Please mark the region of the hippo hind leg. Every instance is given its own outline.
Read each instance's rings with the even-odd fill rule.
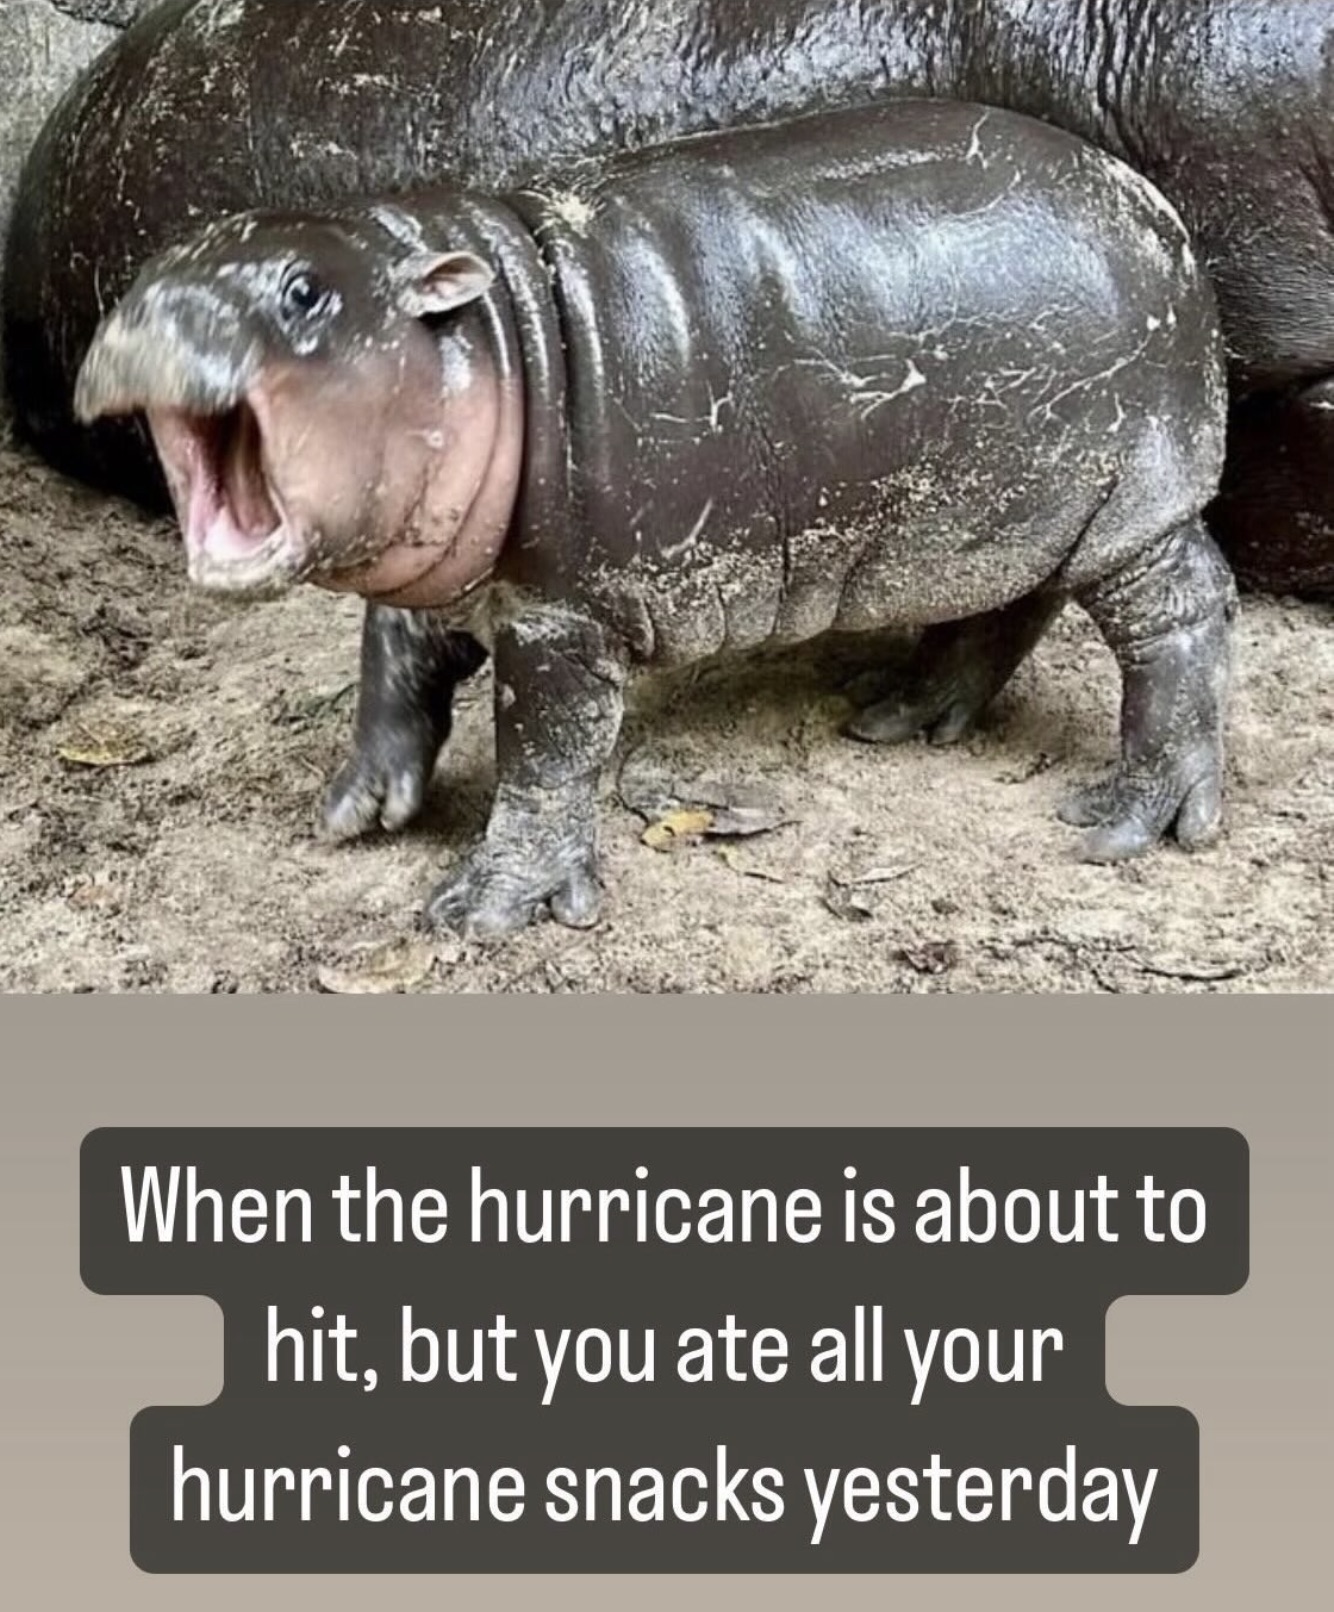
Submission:
[[[438,756],[451,731],[453,700],[457,686],[481,668],[487,656],[475,639],[450,629],[429,612],[409,612],[372,605],[366,613],[362,639],[360,688],[352,755],[335,777],[326,796],[323,815],[325,831],[335,840],[350,840],[379,827],[392,833],[406,826],[420,812]]]
[[[1112,863],[1141,854],[1171,829],[1187,849],[1205,846],[1218,836],[1222,812],[1223,732],[1230,673],[1231,624],[1237,603],[1233,577],[1201,519],[1195,517],[1166,535],[1128,567],[1075,593],[1116,656],[1123,678],[1120,766],[1109,780],[1077,794],[1061,811],[1062,820],[1090,830],[1082,851],[1083,860]]]
[[[878,743],[903,743],[924,734],[935,745],[953,744],[966,737],[1049,627],[1066,602],[1064,594],[1040,590],[997,611],[928,628],[919,641],[894,693],[861,711],[845,728],[850,737]]]

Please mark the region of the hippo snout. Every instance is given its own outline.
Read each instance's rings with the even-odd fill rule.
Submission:
[[[210,287],[151,283],[135,288],[101,324],[78,375],[75,396],[76,414],[86,424],[104,416],[150,409],[178,409],[201,415],[222,414],[235,407],[259,374],[263,353],[260,337],[245,314]]]

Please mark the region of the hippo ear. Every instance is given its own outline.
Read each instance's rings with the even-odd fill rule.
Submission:
[[[400,305],[410,316],[419,318],[444,313],[476,300],[485,294],[495,280],[495,271],[481,258],[465,251],[446,254],[415,254],[401,265],[396,275]]]

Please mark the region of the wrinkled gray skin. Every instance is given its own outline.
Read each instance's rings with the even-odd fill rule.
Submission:
[[[558,183],[491,201],[442,193],[326,220],[258,216],[225,223],[148,268],[94,343],[78,388],[82,413],[197,411],[186,445],[210,441],[208,416],[253,409],[262,441],[230,469],[205,457],[205,483],[234,487],[234,508],[262,507],[253,542],[284,517],[262,551],[280,581],[300,575],[425,609],[397,674],[453,652],[450,626],[478,634],[495,652],[498,789],[487,833],[429,903],[430,921],[489,938],[510,933],[543,912],[580,927],[598,915],[595,789],[618,734],[628,671],[845,630],[926,627],[905,691],[861,713],[851,732],[871,742],[957,734],[987,705],[1066,599],[1086,607],[1117,657],[1124,681],[1121,766],[1066,809],[1094,861],[1138,855],[1171,829],[1188,848],[1219,831],[1232,579],[1200,518],[1223,466],[1226,383],[1214,302],[1180,221],[1154,189],[1113,159],[1043,124],[977,107],[918,101],[704,138],[574,170]],[[379,505],[349,522],[342,493],[325,508],[284,455],[273,397],[305,398],[295,452],[327,451],[340,425],[323,402],[330,376],[416,374],[428,341],[439,352],[439,452],[414,464],[411,498],[389,468],[366,469]],[[414,440],[431,435],[417,381],[365,391],[361,416],[400,436],[395,410],[412,410]],[[398,819],[414,801],[421,777],[411,747],[386,762],[410,780],[380,797],[373,780],[345,783],[335,813],[359,792]],[[321,293],[305,323],[275,295],[297,275]],[[505,541],[493,545],[498,465],[512,465]],[[179,434],[158,437],[173,485],[186,486]],[[505,458],[512,402],[522,389],[522,461]],[[458,492],[463,463],[480,491],[473,507]],[[232,545],[248,586],[269,581]],[[415,741],[433,758],[438,724]]]

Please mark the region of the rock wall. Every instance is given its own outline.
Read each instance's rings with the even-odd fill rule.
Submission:
[[[7,228],[13,193],[23,159],[46,117],[77,73],[115,38],[117,31],[158,0],[0,0],[0,242]]]

